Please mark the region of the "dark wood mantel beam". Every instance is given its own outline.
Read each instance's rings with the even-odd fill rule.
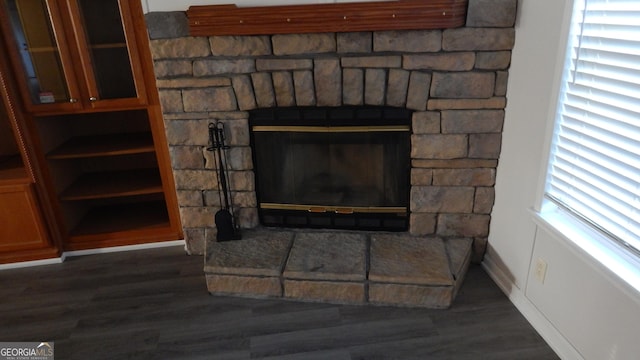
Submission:
[[[390,1],[319,4],[251,7],[238,7],[234,5],[219,5],[191,6],[187,12],[191,36],[275,34],[366,31],[389,30],[436,29],[459,27],[464,25],[468,0],[397,0]]]

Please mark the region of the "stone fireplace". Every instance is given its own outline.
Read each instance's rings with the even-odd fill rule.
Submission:
[[[220,208],[214,160],[208,150],[207,125],[213,121],[223,121],[227,130],[232,200],[240,227],[252,230],[260,226],[248,115],[253,110],[296,107],[336,108],[354,106],[387,107],[411,111],[408,222],[406,234],[417,237],[462,238],[473,240],[473,260],[481,260],[486,244],[494,197],[494,182],[499,157],[510,59],[515,37],[514,27],[517,0],[469,0],[465,27],[444,30],[410,30],[202,37],[189,36],[185,13],[149,13],[147,17],[158,87],[160,92],[186,243],[190,254],[204,254],[206,242],[215,241],[214,213]]]

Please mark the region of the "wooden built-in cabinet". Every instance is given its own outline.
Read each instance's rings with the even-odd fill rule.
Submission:
[[[43,188],[51,207],[62,250],[78,250],[182,239],[176,197],[162,117],[142,9],[139,1],[113,0],[0,0],[0,28],[8,48],[9,58],[16,80],[17,96],[21,97],[26,126],[32,135],[32,149],[42,177]]]
[[[15,112],[15,100],[9,93],[10,86],[6,74],[6,69],[0,65],[0,120],[0,263],[45,259],[58,256],[60,252],[54,241],[46,221],[41,201],[38,196],[37,187],[25,140],[21,131],[19,114]]]

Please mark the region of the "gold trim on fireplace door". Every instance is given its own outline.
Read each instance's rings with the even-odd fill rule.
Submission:
[[[335,132],[335,133],[358,132],[406,132],[410,131],[410,126],[253,126],[252,129],[255,132],[305,132],[328,133]]]
[[[261,203],[260,204],[260,208],[265,209],[290,210],[305,211],[315,213],[321,213],[332,212],[340,214],[365,213],[391,213],[406,214],[408,208],[404,207],[358,207],[336,206],[309,205],[299,204],[262,203]]]

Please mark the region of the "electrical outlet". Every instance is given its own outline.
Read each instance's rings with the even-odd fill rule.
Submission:
[[[535,276],[538,281],[542,284],[544,284],[547,268],[547,262],[540,258],[538,258],[535,265]]]

